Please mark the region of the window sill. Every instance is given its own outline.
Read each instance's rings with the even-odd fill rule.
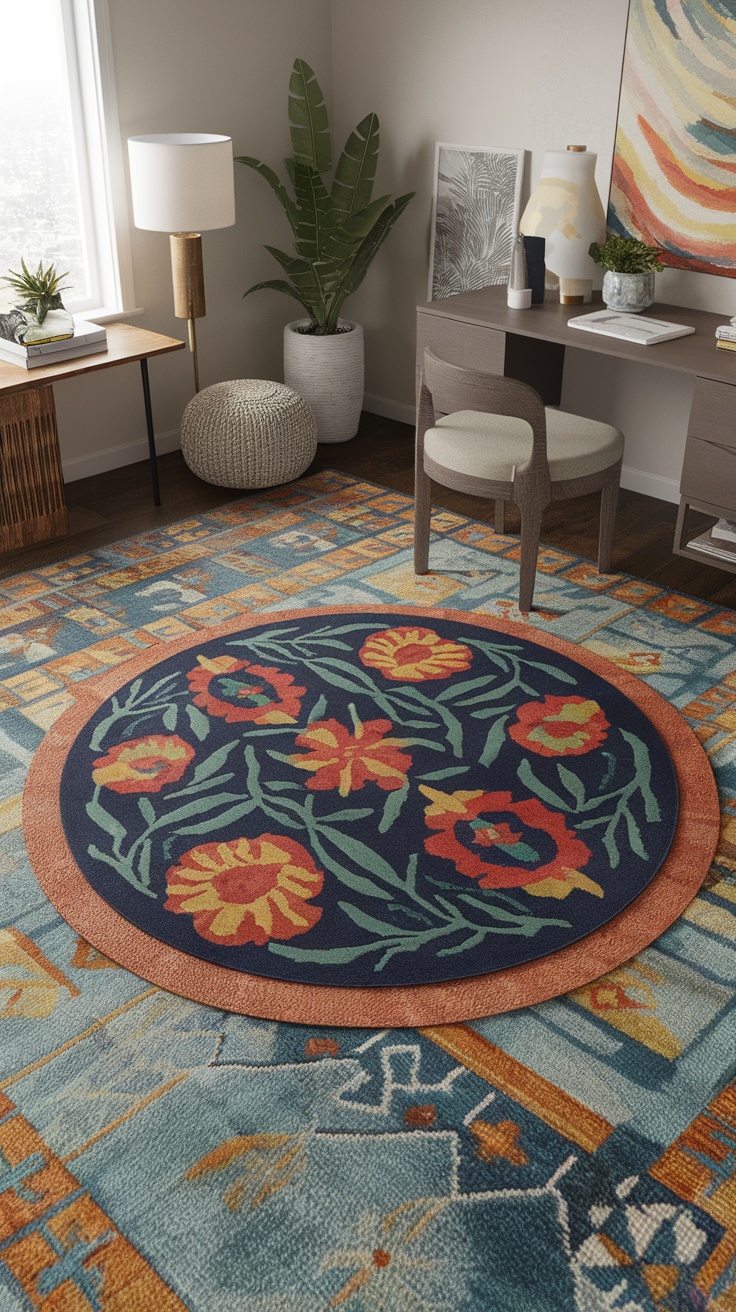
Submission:
[[[122,321],[128,318],[140,316],[145,312],[143,307],[137,307],[126,310],[113,310],[106,306],[99,309],[86,311],[74,312],[74,317],[89,322],[101,324]]]

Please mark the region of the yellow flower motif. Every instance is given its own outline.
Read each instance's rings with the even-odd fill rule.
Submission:
[[[225,945],[237,945],[251,942],[262,945],[272,938],[286,939],[309,931],[322,915],[322,908],[309,905],[307,901],[321,892],[324,879],[307,850],[289,837],[264,834],[258,838],[206,843],[189,850],[167,873],[167,899],[164,909],[181,914],[192,914],[195,932],[209,941]]]
[[[448,678],[453,674],[467,670],[472,662],[472,654],[468,647],[442,637],[431,629],[412,626],[401,626],[372,634],[366,640],[359,653],[361,659],[366,666],[379,669],[385,677],[403,681],[418,682]]]

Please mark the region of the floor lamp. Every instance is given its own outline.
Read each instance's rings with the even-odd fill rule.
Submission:
[[[193,357],[195,389],[199,391],[196,319],[206,315],[202,256],[201,231],[234,225],[235,217],[232,139],[226,136],[190,133],[131,136],[128,144],[134,223],[137,228],[170,233],[175,316],[188,321],[190,349]]]

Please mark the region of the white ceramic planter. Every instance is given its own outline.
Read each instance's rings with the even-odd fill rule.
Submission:
[[[354,437],[358,428],[364,395],[364,340],[362,327],[350,321],[340,320],[338,325],[350,330],[327,336],[306,334],[297,330],[309,326],[308,318],[287,324],[284,330],[284,382],[307,401],[316,421],[318,441],[322,443],[334,443],[346,441]]]
[[[649,307],[654,302],[655,272],[651,271],[636,273],[605,271],[602,290],[603,301],[608,309],[631,313],[638,313]]]

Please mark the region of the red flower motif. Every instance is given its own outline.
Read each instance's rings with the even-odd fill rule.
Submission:
[[[425,812],[427,826],[439,832],[424,841],[427,853],[453,861],[458,872],[477,880],[482,888],[522,887],[553,879],[568,883],[570,875],[588,862],[592,854],[586,845],[567,829],[564,816],[549,810],[536,799],[513,801],[510,792],[459,791],[449,795],[420,784],[420,790],[432,802]],[[488,848],[519,849],[517,859],[539,860],[535,846],[535,830],[553,841],[556,850],[553,859],[535,867],[497,863],[488,860]],[[516,834],[501,817],[509,814],[517,818],[523,831]]]
[[[295,723],[301,708],[301,697],[307,692],[305,687],[295,686],[292,675],[273,668],[258,665],[226,655],[210,658],[199,655],[197,667],[186,674],[191,690],[196,693],[194,703],[212,715],[222,717],[229,723],[247,721],[258,723]]]
[[[472,653],[468,647],[442,637],[431,629],[415,626],[401,626],[372,634],[366,640],[359,653],[361,659],[366,666],[379,669],[385,677],[397,680],[415,682],[448,678],[450,675],[468,670],[472,662]]]
[[[391,721],[382,719],[362,723],[356,718],[354,735],[335,719],[313,722],[295,740],[295,746],[308,748],[308,752],[291,755],[288,760],[295,767],[314,772],[306,787],[311,790],[339,789],[339,795],[345,797],[372,779],[385,792],[401,788],[406,783],[406,772],[412,765],[412,757],[396,749],[405,745],[405,739],[385,737],[393,727]]]
[[[178,781],[195,755],[195,748],[177,735],[154,734],[115,745],[103,756],[94,760],[92,777],[95,784],[119,793],[157,792],[166,784]]]
[[[606,739],[609,724],[598,702],[578,696],[548,696],[542,700],[524,704],[517,711],[517,722],[509,728],[509,734],[516,742],[537,754],[548,757],[582,755],[598,747]]]
[[[202,937],[222,945],[237,945],[251,942],[262,945],[271,939],[285,940],[309,931],[322,915],[322,908],[308,905],[307,901],[320,893],[325,878],[305,848],[290,838],[265,833],[254,839],[241,838],[226,842],[205,843],[190,850],[167,873],[167,899],[164,908],[178,914],[192,914],[195,931]]]

